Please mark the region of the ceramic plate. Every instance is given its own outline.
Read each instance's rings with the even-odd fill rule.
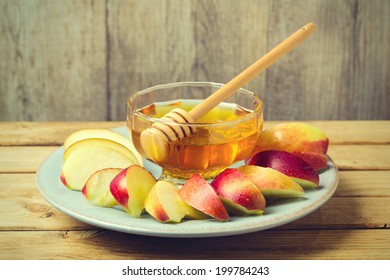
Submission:
[[[53,153],[42,163],[37,172],[37,183],[39,190],[45,199],[56,208],[68,215],[83,222],[99,227],[127,233],[153,236],[186,238],[195,237],[205,237],[224,236],[242,234],[274,228],[301,218],[316,210],[332,196],[338,186],[338,171],[332,159],[328,157],[328,168],[320,174],[320,185],[317,189],[306,190],[304,197],[298,198],[281,200],[266,207],[265,213],[260,216],[234,217],[228,222],[219,222],[213,219],[203,220],[186,220],[178,224],[164,224],[157,221],[146,213],[139,218],[133,218],[119,208],[104,208],[91,205],[80,192],[67,189],[59,179],[63,161],[63,146]],[[159,177],[161,169],[157,166],[145,160],[145,166],[155,177]],[[117,131],[125,135],[126,129],[120,127]]]

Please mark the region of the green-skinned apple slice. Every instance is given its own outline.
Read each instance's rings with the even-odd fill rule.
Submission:
[[[287,176],[282,173],[271,168],[262,167],[253,165],[245,165],[236,169],[248,177],[261,191],[265,198],[291,198],[302,197],[304,194],[304,189],[297,183]]]

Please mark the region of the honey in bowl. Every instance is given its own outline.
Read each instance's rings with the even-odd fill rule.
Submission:
[[[153,161],[163,169],[162,179],[187,179],[195,174],[199,174],[206,179],[210,179],[218,175],[221,171],[234,163],[247,158],[251,156],[263,126],[262,103],[258,98],[248,91],[240,90],[232,99],[221,103],[192,124],[188,124],[194,131],[190,136],[169,142],[169,154],[161,161]],[[137,97],[133,98],[128,101],[128,127],[135,147],[142,156],[152,161],[142,147],[141,142],[141,133],[156,121],[175,108],[181,108],[188,112],[204,99],[181,98],[165,101],[156,101],[145,106],[139,106],[143,102],[136,102]],[[194,83],[198,87],[205,86],[201,83]],[[210,89],[211,93],[216,89]],[[209,95],[205,92],[204,96]]]

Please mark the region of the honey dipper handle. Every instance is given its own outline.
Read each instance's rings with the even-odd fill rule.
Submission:
[[[231,80],[223,87],[219,89],[191,110],[188,112],[193,118],[195,120],[199,119],[209,111],[238,90],[244,85],[246,84],[262,71],[266,69],[284,55],[304,41],[305,39],[315,31],[315,25],[312,23],[308,23],[278,45],[262,57]]]

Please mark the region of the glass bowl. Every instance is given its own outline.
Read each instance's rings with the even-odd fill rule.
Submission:
[[[253,93],[244,89],[240,89],[205,115],[193,123],[179,125],[184,126],[189,126],[194,132],[188,137],[169,142],[169,153],[163,160],[156,160],[150,157],[143,149],[141,143],[141,133],[157,122],[178,125],[173,121],[160,119],[165,114],[178,107],[182,108],[188,112],[192,108],[220,88],[223,84],[208,82],[181,82],[159,85],[137,92],[127,100],[127,127],[135,147],[142,156],[162,167],[161,179],[176,181],[189,178],[195,174],[199,174],[206,179],[212,179],[226,168],[235,163],[251,156],[263,127],[263,102]]]

